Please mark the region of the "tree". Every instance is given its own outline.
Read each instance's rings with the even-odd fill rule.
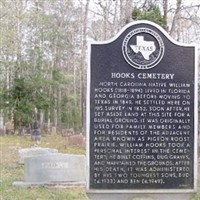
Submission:
[[[177,39],[179,42],[180,38],[180,25],[176,26],[177,23],[180,22],[179,20],[181,16],[181,10],[182,0],[177,0],[176,3],[176,7],[174,16],[172,22],[171,28],[169,32],[171,36],[172,34],[172,37],[175,33],[175,30],[178,36]]]
[[[167,32],[168,30],[168,26],[167,22],[168,18],[168,0],[163,0],[163,27]]]
[[[4,90],[1,92],[2,102],[6,102],[6,107],[2,104],[6,119],[8,116],[13,117],[16,128],[24,124],[29,123],[34,114],[37,109],[43,122],[48,122],[50,128],[51,124],[55,126],[64,122],[63,111],[64,107],[72,108],[73,116],[79,125],[76,126],[80,128],[81,119],[76,115],[80,116],[80,108],[82,104],[80,98],[81,88],[70,83],[76,75],[76,81],[82,77],[80,73],[74,74],[74,68],[78,69],[76,59],[71,59],[74,54],[77,42],[74,34],[78,26],[76,24],[80,22],[79,14],[80,8],[73,5],[73,1],[42,1],[32,0],[30,1],[20,1],[14,6],[18,9],[10,9],[10,4],[6,1],[1,1],[2,5],[1,7],[2,11],[7,10],[7,14],[1,16],[2,21],[1,25],[9,28],[4,32],[1,27],[3,38],[1,41],[2,50],[1,48],[2,55],[1,60],[6,73],[2,74],[2,83],[6,83],[0,87]],[[71,97],[73,94],[75,101],[64,104],[63,100],[63,96]],[[81,27],[76,32],[81,35]],[[72,122],[66,126],[73,126]],[[10,115],[7,114],[10,109]],[[11,44],[9,47],[9,39]]]
[[[132,13],[132,18],[135,20],[147,20],[152,21],[158,24],[164,28],[165,28],[166,24],[164,16],[162,16],[160,9],[157,5],[151,3],[146,5],[141,9],[137,8],[135,8]]]

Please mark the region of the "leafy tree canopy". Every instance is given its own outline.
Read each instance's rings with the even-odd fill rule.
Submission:
[[[160,26],[164,26],[165,23],[164,18],[162,15],[160,10],[158,6],[154,4],[150,4],[146,6],[141,9],[137,8],[134,9],[132,13],[132,18],[135,20],[148,20],[156,23],[160,25]]]

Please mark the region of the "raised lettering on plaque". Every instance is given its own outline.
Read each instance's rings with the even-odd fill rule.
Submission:
[[[88,105],[87,109],[88,155],[89,170],[88,185],[88,190],[112,190],[117,189],[118,191],[129,190],[134,191],[142,190],[143,192],[156,189],[164,191],[169,189],[187,191],[192,191],[196,188],[197,166],[197,71],[195,62],[196,47],[192,45],[180,44],[172,40],[165,31],[156,24],[146,21],[142,21],[132,23],[123,28],[119,34],[112,40],[104,42],[92,42],[90,45],[90,64],[88,74]]]

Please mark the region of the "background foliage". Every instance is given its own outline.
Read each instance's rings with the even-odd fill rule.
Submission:
[[[34,118],[38,118],[47,131],[51,131],[52,126],[59,128],[72,128],[77,132],[85,132],[86,92],[87,50],[87,43],[88,39],[101,40],[106,40],[112,37],[126,24],[135,20],[145,19],[158,23],[175,39],[182,42],[190,43],[194,41],[199,42],[199,35],[200,26],[199,9],[200,5],[197,1],[171,0],[102,0],[47,0],[43,1],[37,0],[0,0],[0,67],[1,71],[0,76],[0,113],[4,120],[4,124],[10,122],[14,124],[15,129],[21,129],[21,127],[30,127]]]

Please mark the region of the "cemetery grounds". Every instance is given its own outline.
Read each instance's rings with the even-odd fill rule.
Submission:
[[[0,200],[88,200],[86,194],[86,190],[83,188],[74,188],[70,189],[62,188],[50,188],[43,186],[35,188],[31,187],[27,188],[17,188],[12,186],[12,182],[23,180],[23,174],[24,172],[23,165],[20,165],[19,162],[18,150],[22,148],[29,148],[37,145],[40,147],[53,148],[58,149],[59,152],[66,153],[81,154],[85,154],[85,149],[80,147],[66,147],[65,140],[64,136],[58,135],[48,135],[42,138],[41,144],[37,144],[27,137],[16,136],[12,135],[0,137]],[[199,183],[198,191],[196,195],[192,200],[200,200],[200,181]]]
[[[29,188],[13,187],[12,184],[14,182],[23,180],[24,172],[23,165],[19,164],[18,150],[22,148],[29,148],[35,146],[43,147],[48,148],[57,148],[60,153],[85,154],[85,149],[80,147],[66,147],[65,140],[64,136],[58,135],[48,135],[42,138],[41,144],[37,144],[29,138],[17,136],[8,136],[4,136],[0,137],[0,200],[87,200],[85,189],[81,188],[65,189],[67,188],[49,188],[44,186],[36,188]]]

